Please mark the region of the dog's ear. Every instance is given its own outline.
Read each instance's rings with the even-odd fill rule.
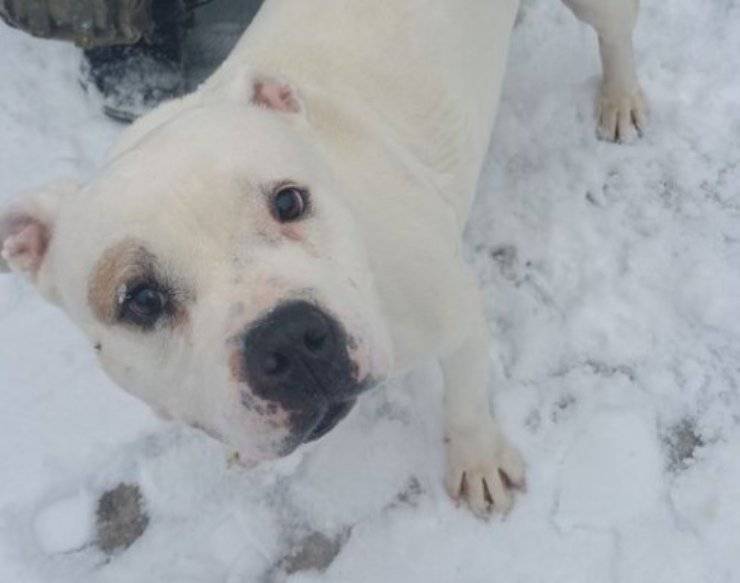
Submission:
[[[221,99],[225,96],[229,99],[245,105],[249,105],[297,118],[303,117],[305,113],[305,105],[297,87],[288,80],[280,76],[271,74],[263,74],[249,70],[244,72],[235,79],[221,80],[206,86],[203,92],[198,93],[200,100]]]
[[[256,105],[262,107],[275,111],[288,114],[299,114],[304,112],[304,106],[297,89],[287,81],[275,77],[255,76],[251,82],[251,102]]]
[[[61,200],[67,195],[78,190],[79,186],[75,181],[63,180],[54,183],[42,189],[26,193],[14,201],[0,209],[0,271],[13,271],[23,275],[36,284],[40,284],[47,254],[53,236],[56,219]]]

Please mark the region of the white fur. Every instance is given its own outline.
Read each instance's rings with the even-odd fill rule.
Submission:
[[[524,464],[496,427],[489,408],[489,336],[477,286],[460,254],[461,236],[486,150],[504,75],[509,37],[517,10],[517,0],[268,0],[228,60],[195,94],[164,105],[128,129],[94,182],[65,198],[55,220],[28,209],[28,216],[53,223],[51,245],[38,270],[55,290],[54,298],[101,348],[101,360],[112,378],[163,413],[198,425],[235,446],[248,462],[274,456],[282,434],[264,419],[238,407],[238,386],[228,375],[233,336],[278,302],[312,288],[315,300],[338,317],[359,343],[353,353],[363,376],[382,377],[400,373],[433,354],[441,360],[446,386],[448,472],[445,481],[452,497],[464,496],[477,515],[511,507],[510,487],[524,484]],[[145,242],[189,303],[189,317],[182,329],[143,333],[97,320],[86,297],[91,272],[105,250],[126,237]],[[636,0],[567,0],[567,4],[598,31],[604,67],[599,128],[603,137],[624,139],[644,124],[644,107],[633,65],[631,39],[637,11]],[[263,190],[269,182],[286,177],[310,185],[316,201],[316,216],[301,224],[300,242],[290,242],[267,213]]]

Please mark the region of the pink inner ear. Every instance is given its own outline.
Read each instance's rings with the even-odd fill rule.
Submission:
[[[301,109],[300,102],[296,95],[294,90],[290,85],[271,80],[261,80],[254,83],[254,95],[252,101],[256,104],[274,110],[287,113],[298,113]]]
[[[21,271],[36,272],[42,263],[48,245],[48,234],[45,226],[37,222],[27,222],[21,224],[18,230],[4,241],[2,248],[2,257],[10,265],[16,269]]]

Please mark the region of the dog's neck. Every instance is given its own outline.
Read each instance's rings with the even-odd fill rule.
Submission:
[[[440,348],[438,344],[456,343],[457,330],[464,330],[467,323],[461,321],[456,309],[469,289],[467,285],[456,286],[453,282],[467,282],[467,276],[459,274],[463,264],[459,259],[461,234],[465,218],[440,189],[437,175],[385,126],[381,115],[366,108],[357,108],[358,101],[341,98],[320,88],[305,87],[303,92],[307,107],[310,129],[315,135],[315,141],[323,150],[341,186],[340,190],[352,212],[367,249],[378,292],[391,322],[397,365],[402,369],[414,366],[418,358]],[[449,333],[447,337],[439,333],[437,326]]]

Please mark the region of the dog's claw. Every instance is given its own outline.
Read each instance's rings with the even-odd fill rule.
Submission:
[[[450,435],[447,444],[448,468],[445,480],[446,489],[453,500],[458,504],[464,500],[475,515],[481,518],[487,518],[493,513],[507,514],[513,506],[512,490],[524,487],[525,471],[523,460],[517,451],[506,443],[505,439],[497,432],[493,431],[486,434],[461,432]]]
[[[641,90],[638,87],[635,91],[628,93],[617,93],[603,89],[598,102],[598,127],[597,131],[599,138],[603,140],[624,143],[631,142],[641,135],[647,124],[647,108],[645,99]]]

